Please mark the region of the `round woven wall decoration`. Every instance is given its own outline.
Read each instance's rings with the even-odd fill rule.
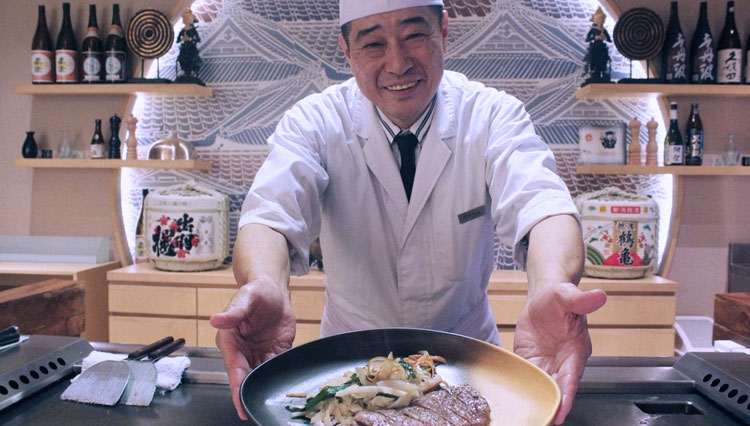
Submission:
[[[172,45],[174,38],[174,31],[166,15],[154,9],[144,9],[136,13],[130,20],[127,31],[127,40],[128,46],[137,56],[147,59],[151,59],[160,57],[167,53]]]
[[[615,26],[613,35],[615,46],[622,55],[631,60],[647,60],[657,55],[661,50],[665,37],[665,32],[660,17],[649,9],[643,8],[634,8],[623,14],[617,22]]]

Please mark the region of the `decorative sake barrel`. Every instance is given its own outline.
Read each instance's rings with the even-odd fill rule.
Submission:
[[[658,224],[658,207],[655,201],[649,198],[626,193],[616,188],[607,188],[603,190],[581,195],[576,198],[576,204],[581,215],[584,241],[586,252],[585,275],[593,277],[610,278],[639,278],[654,270],[657,262]]]
[[[191,182],[149,192],[144,202],[144,226],[145,240],[148,246],[147,256],[155,268],[172,271],[198,271],[218,268],[224,261],[229,251],[229,196],[204,186]]]

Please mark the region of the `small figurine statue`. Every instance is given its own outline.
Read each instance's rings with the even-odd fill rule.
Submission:
[[[137,140],[135,136],[135,132],[136,128],[137,120],[133,115],[126,119],[128,133],[128,137],[126,140],[126,159],[131,160],[137,160]]]
[[[653,118],[646,124],[648,131],[648,140],[646,148],[646,166],[658,166],[658,157],[657,153],[658,149],[656,141],[656,131],[658,124]]]
[[[603,25],[606,19],[606,17],[600,6],[594,14],[592,18],[592,26],[586,37],[586,41],[589,45],[587,53],[584,59],[587,78],[583,84],[596,83],[606,83],[611,81],[610,66],[611,61],[608,47],[605,42],[611,42],[610,35]]]
[[[199,55],[197,45],[201,40],[198,32],[194,24],[196,19],[189,7],[182,14],[183,22],[185,26],[178,34],[176,42],[180,44],[177,60],[178,65],[176,82],[187,83],[196,83],[205,86],[204,82],[198,78],[199,71],[202,64],[202,60]]]
[[[641,123],[636,116],[633,120],[628,123],[630,129],[631,139],[629,148],[628,165],[640,166],[642,164],[641,159],[641,147],[639,139],[640,137]]]

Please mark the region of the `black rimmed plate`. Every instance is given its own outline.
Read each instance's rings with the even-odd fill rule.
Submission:
[[[390,351],[397,357],[404,357],[422,350],[444,357],[448,363],[438,366],[437,372],[449,385],[470,384],[487,399],[491,407],[492,425],[549,425],[560,404],[561,394],[555,382],[543,371],[517,355],[485,342],[451,333],[411,328],[388,328],[349,332],[323,338],[295,347],[261,364],[246,377],[240,388],[241,401],[252,423],[264,426],[286,426],[292,419],[292,414],[285,407],[292,402],[299,404],[304,400],[286,397],[286,393],[306,393],[315,392],[328,381],[341,376],[347,371],[366,364],[373,356],[386,356]]]

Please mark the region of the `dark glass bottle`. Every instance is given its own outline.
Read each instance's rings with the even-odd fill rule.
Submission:
[[[748,41],[746,45],[745,60],[745,80],[744,80],[746,84],[750,84],[750,34],[748,37]]]
[[[77,45],[70,17],[70,3],[63,3],[63,19],[61,28],[56,42],[55,55],[55,71],[57,83],[78,83],[78,73],[77,68],[78,54]]]
[[[105,43],[105,80],[108,82],[125,82],[127,79],[126,69],[127,65],[126,43],[123,30],[120,19],[119,4],[113,4],[112,19]]]
[[[115,113],[110,119],[110,124],[111,136],[109,142],[109,153],[108,157],[111,159],[121,159],[121,142],[119,136],[119,131],[121,120]]]
[[[687,45],[685,37],[681,29],[678,13],[678,3],[672,0],[670,10],[670,15],[666,33],[666,37],[662,53],[662,73],[665,83],[687,83]]]
[[[103,51],[103,43],[99,35],[99,31],[96,14],[96,6],[92,3],[89,7],[89,20],[86,34],[81,44],[82,66],[82,81],[86,83],[94,83],[101,82],[103,78]]]
[[[691,112],[687,122],[686,135],[685,164],[688,165],[702,165],[703,152],[704,146],[704,133],[702,124],[698,110],[698,104],[694,102],[691,106]]]
[[[728,1],[725,21],[723,29],[719,39],[717,51],[717,83],[728,84],[737,84],[741,83],[742,52],[741,42],[735,22],[734,11],[734,1]]]
[[[684,165],[684,145],[678,125],[678,106],[676,102],[670,102],[670,123],[664,144],[664,165]]]
[[[700,3],[700,11],[698,23],[691,42],[690,59],[690,70],[691,75],[690,82],[696,84],[711,84],[716,82],[715,74],[716,74],[715,68],[716,58],[714,43],[707,17],[707,2],[704,1]]]
[[[142,191],[142,200],[141,209],[138,222],[136,227],[135,240],[135,263],[143,263],[148,262],[147,252],[148,248],[148,244],[147,239],[144,233],[144,228],[146,228],[145,219],[145,201],[148,194],[149,190],[144,188]]]
[[[46,22],[45,5],[38,5],[38,21],[31,47],[31,61],[32,83],[54,83],[54,69],[53,65],[54,57],[53,49],[50,34]]]
[[[22,146],[22,154],[23,158],[36,158],[38,154],[38,146],[35,140],[33,131],[27,131],[25,140]]]
[[[101,129],[101,119],[95,119],[95,129],[92,138],[90,146],[90,158],[95,159],[101,159],[105,158],[106,151],[105,146],[105,141]]]

